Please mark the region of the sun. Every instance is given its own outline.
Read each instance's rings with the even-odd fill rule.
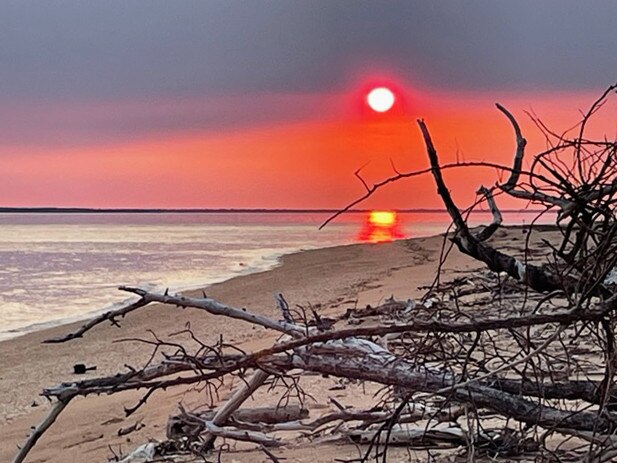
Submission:
[[[377,112],[382,113],[386,112],[391,109],[395,102],[395,96],[393,92],[389,89],[385,87],[378,87],[372,89],[368,94],[366,98],[368,104],[371,109]]]

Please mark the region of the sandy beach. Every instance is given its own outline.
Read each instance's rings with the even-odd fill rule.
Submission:
[[[0,3],[0,463],[364,463],[617,462],[617,53],[607,53],[617,42],[617,2],[546,1],[541,2],[305,1],[53,1]]]
[[[124,371],[122,365],[142,366],[151,354],[151,346],[137,342],[116,342],[128,338],[151,339],[148,329],[162,337],[181,330],[189,323],[195,334],[205,341],[212,341],[222,334],[226,341],[238,343],[244,350],[254,350],[272,342],[273,334],[236,321],[232,322],[193,310],[153,305],[130,314],[123,320],[121,329],[108,324],[100,325],[82,338],[63,344],[41,344],[43,340],[73,330],[78,324],[54,327],[0,343],[0,443],[0,461],[10,461],[18,444],[24,440],[31,426],[36,425],[49,408],[47,401],[38,395],[43,388],[76,378],[72,371],[73,363],[96,365],[97,371],[88,373],[89,378]],[[282,257],[280,266],[272,270],[238,277],[207,288],[208,296],[238,307],[248,307],[256,312],[277,317],[273,294],[280,290],[291,304],[312,305],[323,314],[339,314],[351,307],[376,304],[393,295],[398,299],[418,298],[422,293],[417,287],[430,283],[435,273],[444,236],[438,236],[377,244],[359,244],[300,252]],[[105,461],[114,454],[110,449],[126,452],[149,439],[164,439],[166,418],[175,411],[179,401],[192,406],[205,401],[199,391],[179,387],[164,393],[155,393],[135,415],[124,418],[123,407],[134,405],[140,396],[139,391],[107,396],[89,397],[73,401],[49,432],[43,437],[29,457],[30,462]],[[372,391],[351,386],[341,391],[329,391],[337,380],[311,376],[306,379],[316,399],[306,403],[312,414],[320,414],[331,396],[348,405],[365,406],[370,403]],[[338,456],[358,456],[355,446],[322,446],[318,450],[309,446],[280,449],[279,454],[293,461],[330,461]],[[453,249],[444,273],[461,272],[480,267],[477,262]],[[267,461],[262,452],[237,451],[222,461]],[[522,241],[520,228],[498,231],[495,239],[504,243]],[[132,425],[141,420],[146,427],[127,436],[119,437],[118,430]],[[261,391],[253,399],[257,404],[275,405],[276,399]],[[220,392],[220,400],[225,399],[234,385],[230,384]],[[118,292],[119,301],[126,296]]]

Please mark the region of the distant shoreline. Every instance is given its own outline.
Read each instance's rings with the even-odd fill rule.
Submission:
[[[297,214],[320,213],[329,213],[333,214],[339,212],[339,209],[291,209],[229,208],[189,208],[185,209],[165,208],[79,208],[68,207],[66,208],[58,207],[0,207],[0,213],[70,213],[99,214],[120,213],[125,214],[166,213],[206,213],[210,214],[225,213],[282,213]],[[419,209],[393,209],[400,213],[447,213],[444,209],[417,208]],[[506,213],[527,213],[531,214],[546,213],[544,210],[522,209],[502,209],[501,212]],[[373,209],[352,209],[345,212],[348,213],[367,213]],[[485,210],[478,210],[474,212],[488,213],[491,211]]]

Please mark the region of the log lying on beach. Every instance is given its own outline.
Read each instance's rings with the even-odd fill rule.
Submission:
[[[617,429],[617,414],[606,413],[601,416],[592,411],[564,411],[471,381],[458,383],[455,377],[445,371],[435,371],[398,358],[376,344],[365,340],[352,338],[340,341],[334,341],[297,350],[290,356],[271,358],[269,365],[286,370],[297,368],[306,371],[313,371],[329,375],[368,381],[395,386],[413,392],[423,392],[437,394],[450,400],[471,404],[476,407],[489,409],[502,415],[526,424],[537,425],[547,429],[560,428],[608,433]]]
[[[233,412],[229,419],[234,423],[238,422],[254,424],[259,426],[263,424],[274,424],[301,420],[309,416],[309,410],[295,404],[289,404],[285,406],[275,407],[241,408]],[[206,422],[210,422],[216,417],[216,410],[210,410],[203,412],[194,412],[190,414],[183,410],[180,413],[170,416],[167,423],[167,438],[172,440],[190,435],[196,436],[207,430]]]
[[[465,444],[467,439],[466,433],[460,427],[453,427],[443,428],[422,426],[413,428],[397,426],[388,433],[382,432],[379,430],[354,430],[348,433],[350,440],[358,444],[365,444],[375,443],[393,445],[400,445],[412,447],[435,448],[440,448],[457,447]]]

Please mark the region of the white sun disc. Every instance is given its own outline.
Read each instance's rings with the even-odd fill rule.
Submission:
[[[392,108],[394,104],[395,100],[395,96],[391,90],[385,87],[378,87],[373,89],[368,93],[367,98],[367,102],[371,109],[375,111],[380,113],[385,112]]]

